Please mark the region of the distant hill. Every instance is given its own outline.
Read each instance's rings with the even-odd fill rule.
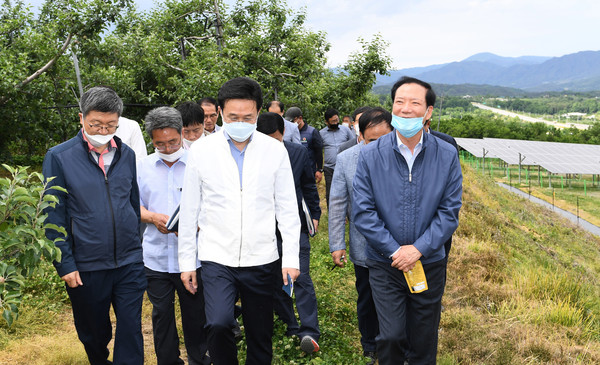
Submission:
[[[458,96],[470,95],[473,96],[479,95],[484,96],[509,97],[522,97],[535,95],[534,93],[525,91],[520,89],[506,87],[487,85],[465,84],[443,84],[431,83],[432,86],[437,95]],[[391,90],[392,84],[387,85],[382,85],[373,87],[372,92],[378,95],[389,95]]]
[[[479,85],[489,85],[506,87],[528,91],[561,91],[565,90],[582,92],[600,90],[600,51],[584,51],[554,58],[534,56],[510,57],[504,57],[489,53],[479,53],[459,62],[390,71],[391,76],[378,76],[375,88],[379,86],[390,85],[403,75],[417,77],[431,83],[455,85],[463,84]]]

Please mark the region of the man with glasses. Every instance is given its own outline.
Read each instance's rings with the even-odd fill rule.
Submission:
[[[203,108],[204,112],[204,134],[209,135],[214,133],[220,130],[221,128],[217,123],[220,110],[215,99],[210,97],[205,97],[198,101],[198,104]]]
[[[293,177],[288,155],[283,144],[261,133],[255,133],[258,115],[263,101],[261,88],[256,81],[242,76],[224,83],[218,92],[219,104],[222,109],[223,127],[221,131],[193,145],[190,150],[182,190],[179,227],[179,267],[182,272],[181,279],[189,292],[194,293],[199,287],[196,271],[197,258],[201,260],[208,338],[209,353],[214,364],[237,364],[237,349],[232,328],[235,324],[234,303],[238,290],[240,295],[247,347],[247,364],[270,364],[272,359],[273,307],[273,290],[277,275],[281,275],[285,285],[299,276],[299,246],[300,224]],[[278,269],[278,250],[274,226],[277,220],[282,239],[282,270]]]
[[[63,238],[56,244],[62,252],[61,261],[54,264],[59,275],[66,283],[66,289],[71,301],[76,330],[91,364],[107,364],[109,352],[107,346],[112,337],[112,328],[109,313],[112,304],[116,317],[116,329],[113,360],[114,364],[143,364],[144,357],[141,318],[142,301],[147,282],[144,272],[140,234],[140,208],[138,187],[136,179],[136,154],[115,135],[123,104],[115,91],[107,87],[93,87],[83,94],[80,101],[80,121],[82,128],[75,137],[48,150],[43,163],[43,173],[50,186],[59,186],[65,188],[67,192],[51,189],[47,193],[58,197],[58,204],[53,208],[47,208],[47,222],[65,228],[66,236],[50,229],[45,232],[48,239]]]
[[[160,107],[150,111],[145,117],[145,128],[153,143],[156,152],[143,159],[138,165],[138,182],[140,191],[141,221],[148,224],[144,233],[143,246],[145,272],[148,282],[147,294],[153,306],[152,319],[155,351],[158,364],[174,364],[183,363],[180,357],[179,338],[176,325],[174,305],[176,292],[179,299],[185,345],[190,364],[209,364],[210,360],[205,356],[207,348],[205,330],[204,299],[201,285],[195,294],[186,291],[181,280],[178,262],[178,240],[176,234],[168,230],[166,225],[170,217],[179,205],[188,152],[182,145],[182,116],[178,110],[170,107]],[[200,278],[200,265],[199,260],[196,264],[196,276]],[[198,104],[192,103],[199,108]]]

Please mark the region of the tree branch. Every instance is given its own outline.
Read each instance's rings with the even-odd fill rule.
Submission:
[[[159,56],[160,60],[167,66],[175,70],[180,72],[184,72],[184,70],[178,67],[172,65],[168,63],[164,60],[162,56]]]
[[[19,90],[29,83],[34,80],[49,69],[64,52],[70,44],[72,40],[73,34],[70,33],[59,51],[54,58],[49,61],[48,63],[31,75],[19,84],[14,87]]]
[[[186,40],[206,40],[212,38],[212,36],[205,36],[201,37],[197,36],[191,36],[183,38]]]
[[[45,65],[20,83],[14,86],[15,89],[21,89],[29,83],[39,77],[43,73],[47,71],[57,60],[65,51],[72,41],[73,36],[74,35],[70,33],[59,51],[53,59],[52,59]],[[4,96],[0,96],[0,106],[8,101],[8,97]]]

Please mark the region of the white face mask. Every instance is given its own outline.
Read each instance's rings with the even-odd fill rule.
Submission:
[[[83,132],[87,139],[91,145],[97,148],[101,147],[109,143],[111,139],[115,136],[115,133],[111,134],[103,135],[89,135],[85,130],[85,128],[83,128]]]
[[[205,136],[204,132],[199,138],[193,141],[189,140],[185,138],[183,138],[183,144],[185,149],[190,149],[193,143],[197,141]]]
[[[342,125],[347,127],[351,127],[350,126],[348,122],[342,122]]]
[[[166,154],[159,151],[155,149],[155,151],[161,159],[167,162],[174,162],[176,161],[184,155],[185,151],[182,146],[179,150],[170,154]]]

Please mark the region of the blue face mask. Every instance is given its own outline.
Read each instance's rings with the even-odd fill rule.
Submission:
[[[256,123],[238,122],[229,122],[231,123],[224,122],[223,127],[227,133],[234,141],[239,142],[243,142],[247,140],[256,129]]]
[[[406,138],[410,138],[416,135],[424,126],[425,120],[424,121],[425,116],[421,117],[411,118],[405,118],[397,116],[392,114],[392,120],[391,124],[400,134]]]

